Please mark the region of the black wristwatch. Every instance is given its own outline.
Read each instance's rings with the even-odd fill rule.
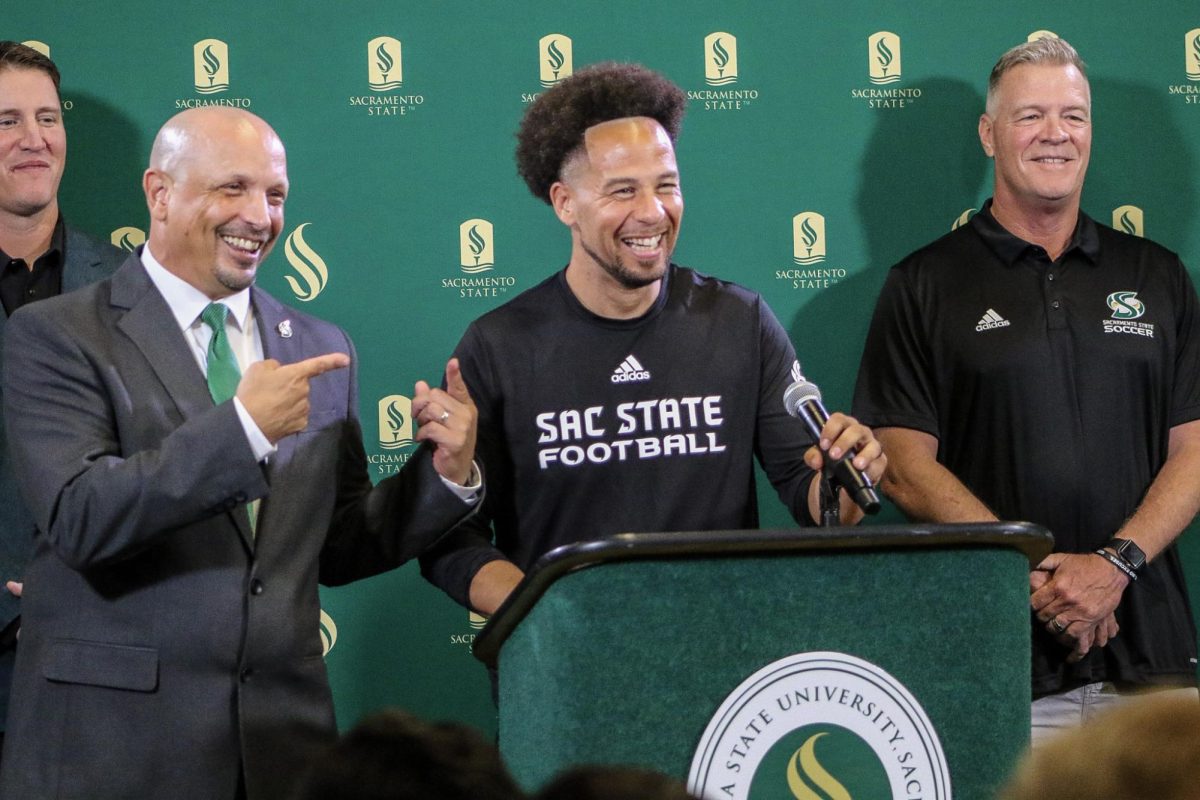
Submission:
[[[1104,547],[1112,547],[1118,558],[1122,559],[1135,573],[1141,570],[1146,561],[1145,554],[1137,544],[1131,540],[1113,537]]]

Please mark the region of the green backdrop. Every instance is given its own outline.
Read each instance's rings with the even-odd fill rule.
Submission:
[[[990,168],[977,143],[976,124],[990,67],[1001,52],[1040,30],[1068,38],[1090,63],[1096,137],[1083,208],[1102,221],[1125,225],[1169,246],[1200,271],[1200,226],[1195,225],[1200,132],[1200,7],[1192,0],[1172,0],[1135,7],[1113,0],[1049,4],[1036,0],[995,4],[920,2],[576,2],[215,2],[174,6],[143,0],[52,2],[2,4],[0,37],[45,43],[61,69],[71,155],[62,194],[66,216],[82,228],[132,247],[148,226],[139,180],[156,128],[180,108],[214,101],[248,108],[272,122],[288,147],[292,187],[285,232],[259,282],[288,303],[345,326],[358,346],[363,432],[377,478],[396,468],[411,449],[406,404],[416,378],[435,379],[468,322],[564,265],[568,234],[514,175],[513,133],[530,97],[574,68],[604,59],[637,60],[666,73],[690,93],[690,107],[678,149],[688,211],[676,260],[762,292],[790,332],[808,376],[823,386],[830,407],[847,406],[867,323],[887,267],[944,231],[990,195]],[[425,583],[411,564],[398,572],[323,594],[329,666],[342,727],[378,706],[397,704],[426,716],[461,719],[495,731],[488,679],[468,650],[478,622]],[[763,493],[764,526],[791,524],[777,500]],[[1195,594],[1200,596],[1200,545],[1184,537]]]

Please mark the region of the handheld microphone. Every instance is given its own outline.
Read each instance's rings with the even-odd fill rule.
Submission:
[[[826,474],[832,476],[850,495],[853,501],[867,514],[877,514],[881,506],[879,497],[870,479],[851,462],[856,452],[851,449],[838,459],[832,460],[827,453],[823,453]],[[822,403],[821,393],[817,386],[800,375],[800,379],[791,384],[785,391],[783,399],[787,412],[803,421],[815,440],[819,441],[822,430],[830,417]]]

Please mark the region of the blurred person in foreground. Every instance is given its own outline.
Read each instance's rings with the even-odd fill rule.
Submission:
[[[683,783],[652,770],[628,766],[584,765],[565,770],[555,777],[534,796],[532,800],[694,800],[694,796],[688,793]]]
[[[1164,695],[1150,695],[1133,699],[1127,704],[1110,710],[1079,727],[1048,739],[1024,759],[999,800],[1196,800],[1200,800],[1200,703]]]
[[[506,769],[495,746],[473,728],[454,722],[426,722],[398,709],[374,714],[362,720],[324,753],[316,758],[304,778],[294,800],[523,800],[525,796]]]

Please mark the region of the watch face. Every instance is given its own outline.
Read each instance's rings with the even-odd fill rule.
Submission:
[[[1113,542],[1116,546],[1116,552],[1130,564],[1135,570],[1141,568],[1145,562],[1145,553],[1132,540],[1114,539]]]

